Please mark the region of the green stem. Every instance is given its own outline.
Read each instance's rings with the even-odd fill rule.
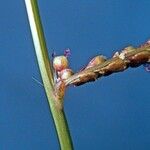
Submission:
[[[37,58],[40,70],[41,75],[46,93],[48,100],[49,105],[54,121],[55,126],[57,133],[61,150],[72,150],[73,148],[73,146],[67,123],[63,109],[58,109],[58,108],[55,102],[58,100],[54,95],[54,84],[52,70],[50,66],[47,48],[46,49],[46,44],[43,31],[38,8],[37,0],[25,0],[25,3],[27,11],[28,17],[32,35],[34,45]]]

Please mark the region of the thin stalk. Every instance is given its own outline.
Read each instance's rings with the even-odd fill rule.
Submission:
[[[58,100],[54,95],[54,84],[52,70],[50,66],[50,61],[48,56],[48,52],[46,46],[46,44],[43,31],[38,8],[37,0],[25,0],[25,3],[29,21],[30,26],[33,40],[34,45],[37,58],[40,71],[44,86],[48,101],[49,105],[53,118],[58,137],[61,150],[72,150],[73,148],[73,146],[67,123],[65,116],[64,110],[62,109],[58,109],[55,102]]]

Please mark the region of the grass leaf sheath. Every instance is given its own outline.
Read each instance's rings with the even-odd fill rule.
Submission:
[[[41,21],[38,7],[37,0],[25,0],[25,3],[28,17],[32,35],[34,45],[38,63],[41,75],[43,81],[44,87],[47,97],[49,105],[53,118],[58,137],[61,150],[72,150],[73,148],[73,146],[67,122],[64,111],[63,109],[58,109],[55,102],[57,101],[56,97],[54,95],[54,86],[53,75],[47,49]]]

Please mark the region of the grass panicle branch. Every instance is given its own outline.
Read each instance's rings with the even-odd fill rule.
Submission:
[[[87,69],[86,68],[83,70],[76,73],[65,81],[65,85],[67,86],[72,84],[73,85],[78,86],[84,84],[88,82],[94,81],[99,78],[103,76],[107,76],[113,74],[111,73],[121,72],[125,70],[130,67],[134,68],[146,63],[150,63],[150,40],[144,44],[139,47],[135,48],[131,46],[129,46],[123,49],[120,53],[118,52],[116,52],[114,56],[112,58],[108,59],[104,62],[98,65],[91,67]]]

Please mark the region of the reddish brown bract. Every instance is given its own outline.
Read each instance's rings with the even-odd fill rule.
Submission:
[[[105,60],[106,62],[106,57],[102,55],[101,55],[94,57],[88,64],[85,69],[98,65],[104,62]]]

